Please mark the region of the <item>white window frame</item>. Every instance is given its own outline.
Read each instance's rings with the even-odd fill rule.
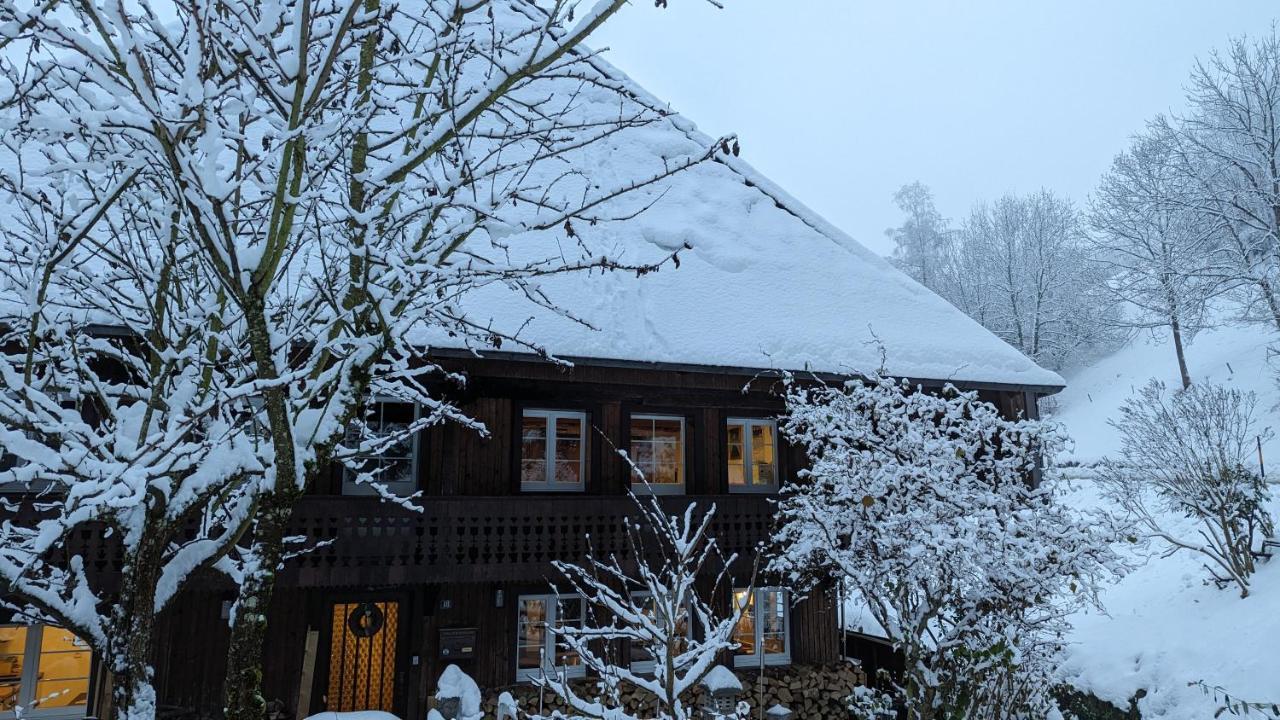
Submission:
[[[629,474],[632,490],[637,493],[667,494],[676,495],[685,494],[687,483],[687,457],[686,424],[685,417],[678,415],[650,414],[632,414],[627,426],[628,444],[634,460],[634,450],[631,446],[631,422],[638,420],[663,421],[676,420],[680,425],[680,432],[679,439],[680,447],[679,484],[663,484],[655,483],[650,478],[648,483],[640,482],[633,467]]]
[[[585,677],[586,673],[585,662],[580,661],[577,666],[554,666],[556,654],[556,633],[552,630],[559,622],[559,603],[565,600],[576,600],[580,602],[585,623],[586,600],[579,594],[522,594],[517,597],[516,644],[516,682],[529,682],[544,676],[556,676],[570,679]],[[519,653],[522,643],[519,615],[522,605],[527,601],[543,601],[547,609],[545,622],[540,668],[519,668]]]
[[[582,411],[532,409],[526,409],[522,412],[519,439],[519,456],[522,464],[524,458],[523,423],[524,418],[542,418],[545,424],[546,432],[543,481],[526,482],[523,478],[523,467],[518,468],[521,478],[521,491],[526,492],[581,492],[585,490],[588,468],[587,464],[588,426],[587,412]],[[580,422],[581,433],[579,437],[579,470],[578,481],[573,483],[555,481],[555,454],[557,440],[559,436],[557,431],[558,419],[568,419],[574,419]]]
[[[38,681],[39,665],[41,658],[40,648],[44,629],[49,626],[43,624],[2,623],[6,626],[27,627],[25,646],[22,654],[24,666],[19,681],[18,705],[22,707],[22,718],[80,718],[85,717],[92,699],[94,663],[91,658],[88,678],[90,695],[84,705],[50,708],[30,707]],[[17,717],[15,711],[0,711],[0,719],[11,720]],[[85,644],[85,652],[91,652],[89,646]]]
[[[791,630],[791,602],[789,590],[779,587],[761,587],[752,589],[752,605],[755,609],[753,625],[754,637],[753,645],[754,651],[750,654],[742,654],[739,650],[734,652],[734,668],[752,668],[787,665],[791,664],[792,637]],[[760,650],[763,646],[764,624],[761,620],[760,609],[763,605],[762,598],[767,591],[781,593],[783,600],[784,653],[763,653],[763,664]],[[746,588],[732,588],[731,602],[737,603],[736,594]]]
[[[653,673],[656,663],[656,658],[645,661],[630,660],[630,668],[633,673],[641,675],[649,675]],[[693,627],[692,598],[685,602],[686,623],[685,636],[687,642],[691,644],[693,640]],[[647,590],[631,593],[632,600],[637,602],[652,596]],[[628,648],[628,655],[632,650]]]
[[[727,453],[728,440],[727,435],[729,426],[739,424],[743,426],[743,452],[744,484],[739,486],[727,481],[728,493],[778,493],[781,483],[778,467],[779,439],[776,420],[769,418],[755,418],[733,417],[726,419],[725,427],[726,435],[725,448]],[[772,463],[774,482],[769,485],[754,484],[755,464],[752,460],[751,431],[752,426],[763,426],[771,429],[773,440],[773,456]],[[726,481],[728,469],[728,457],[726,453],[725,462]]]
[[[413,432],[411,438],[410,479],[407,483],[387,482],[380,480],[387,489],[402,496],[411,495],[419,489],[419,444],[420,432]],[[343,463],[343,469],[340,488],[340,494],[344,496],[378,496],[377,491],[367,484],[358,484],[354,482],[354,472]],[[421,408],[419,404],[387,397],[377,397],[373,401],[378,407],[379,431],[383,423],[384,407],[389,404],[413,405],[413,415],[410,424],[416,423],[420,418]],[[365,459],[379,459],[382,455],[355,455],[354,461]]]

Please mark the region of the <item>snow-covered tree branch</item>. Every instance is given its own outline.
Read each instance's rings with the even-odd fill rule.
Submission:
[[[314,0],[244,3],[200,0],[166,4],[0,2],[0,122],[4,126],[0,250],[8,270],[3,287],[6,385],[0,428],[22,461],[5,478],[47,482],[53,523],[32,536],[12,527],[11,588],[49,613],[53,595],[78,596],[76,561],[31,583],[32,562],[55,546],[57,534],[78,523],[119,523],[131,554],[175,558],[161,595],[171,595],[192,567],[214,564],[240,582],[228,661],[227,716],[239,720],[264,716],[260,666],[265,618],[292,508],[305,489],[339,462],[387,499],[402,501],[355,459],[437,422],[454,421],[484,430],[434,393],[432,384],[463,382],[437,367],[426,351],[435,337],[463,337],[476,347],[515,347],[544,354],[514,327],[497,327],[469,301],[477,293],[575,317],[542,288],[539,278],[569,272],[647,272],[658,269],[684,247],[621,245],[616,228],[661,199],[666,178],[732,147],[690,139],[660,158],[618,158],[607,139],[664,119],[668,110],[635,93],[580,43],[624,4],[613,0],[586,8],[577,2]],[[419,420],[386,434],[372,434],[358,419],[370,396],[388,396],[420,406]],[[117,678],[120,716],[148,716],[145,660]],[[121,626],[61,611],[63,618],[116,663]],[[195,550],[173,545],[169,529],[199,518],[210,527]]]
[[[638,511],[627,527],[628,542],[625,556],[598,557],[593,552],[584,565],[554,563],[567,582],[567,589],[582,598],[587,607],[586,620],[581,627],[565,626],[554,631],[558,639],[599,679],[597,695],[587,698],[553,670],[534,680],[564,699],[571,709],[571,717],[628,720],[637,717],[621,701],[623,690],[638,688],[654,699],[653,719],[684,720],[700,716],[699,709],[688,705],[693,688],[713,669],[722,655],[738,647],[732,636],[745,608],[736,605],[724,613],[714,604],[715,597],[725,598],[733,586],[728,571],[736,557],[723,557],[710,530],[716,507],[701,510],[691,502],[680,515],[668,515],[660,505],[656,495],[640,498],[631,496]],[[645,656],[643,663],[634,664],[618,656],[625,646],[632,656]]]

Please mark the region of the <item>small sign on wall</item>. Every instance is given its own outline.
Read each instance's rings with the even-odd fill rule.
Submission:
[[[439,654],[441,658],[450,660],[471,659],[475,657],[478,629],[470,626],[469,628],[440,628],[440,635]]]

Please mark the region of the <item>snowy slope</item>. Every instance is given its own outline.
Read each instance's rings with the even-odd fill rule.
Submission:
[[[1064,424],[1077,445],[1068,455],[1069,459],[1087,463],[1119,450],[1119,440],[1106,421],[1117,416],[1119,407],[1132,393],[1154,377],[1175,388],[1180,382],[1175,354],[1167,333],[1152,337],[1143,333],[1127,346],[1089,367],[1068,376],[1066,389],[1048,401],[1054,419]],[[1276,420],[1265,423],[1280,433],[1280,420],[1274,410],[1280,400],[1274,373],[1267,365],[1267,344],[1277,342],[1276,335],[1260,325],[1231,325],[1200,333],[1186,350],[1189,370],[1193,378],[1258,393],[1258,412]],[[1280,441],[1274,440],[1264,450],[1266,457],[1275,458],[1275,468],[1280,472]]]
[[[1077,616],[1063,679],[1123,707],[1139,688],[1148,694],[1138,702],[1144,718],[1191,720],[1213,717],[1220,704],[1189,683],[1200,681],[1228,689],[1234,697],[1280,702],[1280,558],[1261,566],[1250,598],[1240,599],[1236,591],[1203,584],[1206,574],[1197,558],[1185,552],[1162,558],[1159,545],[1147,550],[1131,550],[1142,566],[1102,596],[1108,614],[1091,613]],[[1118,449],[1118,439],[1106,424],[1132,390],[1155,376],[1174,386],[1178,383],[1176,360],[1167,338],[1139,338],[1127,347],[1068,378],[1068,389],[1058,396],[1055,418],[1065,424],[1077,443],[1069,458],[1087,463]],[[1259,412],[1264,423],[1280,429],[1276,406],[1280,398],[1266,364],[1266,346],[1273,336],[1259,326],[1231,326],[1201,334],[1187,352],[1193,379],[1225,384],[1260,394]],[[1106,506],[1084,469],[1075,471],[1067,501],[1082,507]],[[1264,450],[1271,463],[1273,480],[1280,477],[1280,443],[1273,441]],[[1276,484],[1272,504],[1273,515],[1280,518],[1280,486]],[[1186,526],[1189,520],[1171,517],[1170,522]]]

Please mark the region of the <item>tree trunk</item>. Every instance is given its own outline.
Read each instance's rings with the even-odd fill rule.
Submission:
[[[1175,314],[1171,319],[1170,325],[1183,389],[1189,388],[1192,383],[1186,360],[1180,321],[1179,321]]]
[[[123,645],[110,648],[112,720],[155,720],[156,700],[152,682],[151,645],[155,623],[155,600],[162,550],[167,543],[167,533],[161,532],[143,539],[136,554],[127,561],[122,571],[122,581],[117,604],[112,613],[113,636],[121,640]]]
[[[283,540],[295,503],[302,493],[298,483],[297,460],[285,389],[273,384],[278,378],[263,303],[247,303],[245,310],[249,344],[259,376],[270,384],[263,397],[275,458],[274,486],[258,503],[253,526],[253,540],[247,554],[248,562],[236,605],[227,657],[224,693],[224,717],[228,720],[266,720],[266,700],[262,691],[263,648],[267,629],[267,610],[270,604],[277,572],[283,558]]]
[[[228,720],[265,720],[267,703],[262,688],[264,649],[267,630],[267,609],[271,602],[277,570],[283,558],[283,542],[288,521],[291,516],[296,494],[276,491],[263,499],[255,521],[253,542],[249,552],[255,569],[246,573],[239,593],[227,656],[224,717]]]

